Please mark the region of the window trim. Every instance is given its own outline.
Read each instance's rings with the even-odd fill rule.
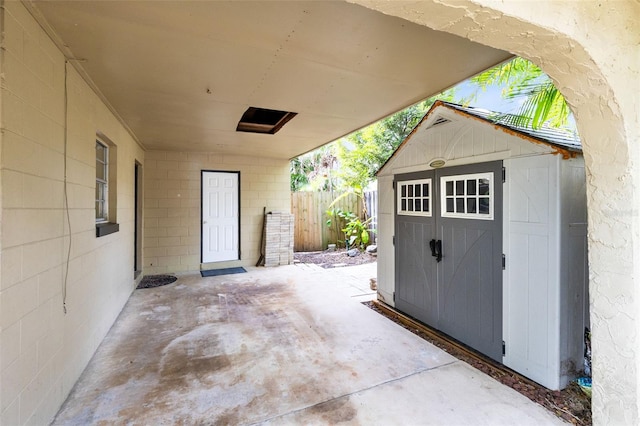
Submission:
[[[119,232],[119,225],[117,222],[117,173],[117,146],[107,137],[100,132],[96,132],[95,140],[96,148],[99,143],[104,149],[104,159],[100,161],[105,169],[104,179],[98,179],[98,170],[96,167],[96,193],[99,182],[105,185],[105,189],[102,195],[104,198],[104,209],[103,211],[104,217],[96,218],[95,224],[96,232],[96,238]],[[98,213],[94,204],[94,217]],[[97,151],[96,153],[96,165],[98,165]]]
[[[478,220],[493,220],[495,212],[494,208],[495,204],[494,197],[495,199],[494,186],[495,178],[493,172],[478,173],[442,176],[440,177],[440,199],[441,201],[440,216],[446,218],[452,218]],[[489,198],[489,214],[482,214],[478,212],[474,213],[464,213],[446,212],[446,205],[447,199],[461,198],[465,200],[465,211],[466,209],[466,200],[475,198],[476,202],[476,206],[479,206],[479,198]],[[489,181],[489,195],[481,195],[477,189],[475,195],[467,195],[467,180],[479,180],[486,179]],[[461,181],[465,182],[464,187],[464,195],[455,195],[455,181]],[[446,195],[446,182],[454,182],[454,193],[451,197]]]
[[[96,198],[95,203],[99,202],[103,203],[102,211],[104,216],[100,217],[97,217],[97,208],[96,211],[96,224],[101,224],[109,222],[109,158],[110,153],[109,150],[109,145],[102,141],[96,137],[96,149],[98,145],[102,146],[104,153],[104,159],[98,159],[96,154],[96,163],[101,162],[104,169],[104,179],[98,178],[98,171],[96,165],[96,192],[99,185],[104,185],[103,199]]]
[[[119,223],[103,222],[101,223],[97,223],[96,226],[96,237],[100,237],[114,233],[119,231]]]
[[[432,217],[433,213],[433,200],[434,192],[433,183],[431,178],[426,178],[422,179],[419,179],[396,181],[397,191],[397,210],[396,208],[397,215],[424,217]],[[429,186],[429,195],[426,197],[422,195],[419,197],[423,202],[425,198],[428,200],[428,212],[420,211],[402,210],[402,203],[403,198],[402,193],[402,186],[416,185],[417,184],[421,185],[426,184]],[[415,200],[417,197],[413,194],[410,198],[408,195],[404,197],[407,200]]]

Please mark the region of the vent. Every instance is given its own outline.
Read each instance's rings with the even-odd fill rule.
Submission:
[[[435,126],[447,123],[449,123],[451,120],[441,117],[439,117],[434,120],[434,122],[428,127],[430,128],[435,127]]]
[[[290,120],[298,113],[253,107],[249,107],[243,115],[237,126],[236,131],[255,133],[274,134],[278,131]]]

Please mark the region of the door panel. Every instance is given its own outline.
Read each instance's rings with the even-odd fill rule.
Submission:
[[[239,174],[235,172],[212,172],[202,171],[202,263],[211,262],[239,260]]]
[[[484,204],[484,200],[490,197],[490,211],[484,210],[486,215],[479,215],[480,209],[473,209],[474,213],[466,213],[470,218],[463,218],[464,213],[456,213],[460,217],[446,217],[441,205],[437,204],[438,220],[438,237],[442,239],[443,251],[442,261],[438,268],[439,302],[442,312],[439,329],[497,361],[502,361],[502,162],[493,162],[440,169],[437,174],[440,182],[451,181],[445,177],[458,176],[465,176],[463,194],[474,194],[459,196],[478,200],[477,205]],[[466,184],[473,181],[475,175],[480,183],[475,187]]]
[[[432,258],[429,243],[435,236],[435,225],[433,215],[429,216],[418,216],[414,214],[396,214],[396,295],[395,304],[398,309],[430,325],[437,327],[438,311],[436,277],[436,271],[431,264]],[[414,173],[396,176],[396,187],[399,191],[403,182],[429,179],[430,191],[433,191],[434,174],[431,172]],[[401,201],[396,197],[396,212],[403,207]],[[404,209],[408,208],[405,202]],[[434,194],[429,194],[431,199]]]
[[[396,304],[397,308],[437,328],[438,313],[437,292],[435,269],[431,265],[431,253],[428,242],[434,237],[433,225],[413,218],[398,223],[398,240],[399,244],[397,248],[401,255],[397,256],[398,261],[396,268],[398,276],[398,283],[402,283],[396,290]]]
[[[429,232],[420,232],[420,229],[408,227],[408,218],[397,215],[396,244],[396,302],[397,308],[438,329],[496,360],[502,362],[502,162],[493,162],[440,169],[431,172],[436,185],[433,206],[433,216],[429,220]],[[441,241],[442,261],[438,262],[431,255],[428,243],[431,238]],[[456,182],[450,182],[453,176],[460,179],[459,191],[451,195],[451,187],[456,188]],[[476,187],[472,185],[474,177],[477,181]],[[447,181],[450,189],[448,195],[446,189]],[[419,305],[423,310],[416,309],[413,305]],[[443,205],[448,200],[449,205]]]
[[[439,303],[442,307],[443,314],[440,320],[440,330],[500,362],[502,357],[501,288],[501,279],[495,275],[502,272],[495,270],[495,235],[491,231],[465,228],[464,225],[442,224],[442,231],[443,246],[444,244],[442,265],[438,269],[438,281],[441,289]]]

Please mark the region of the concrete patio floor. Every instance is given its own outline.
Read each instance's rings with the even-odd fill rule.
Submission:
[[[54,421],[56,425],[115,424],[258,424],[467,425],[519,425],[564,424],[561,420],[521,395],[419,338],[358,302],[366,295],[374,267],[365,265],[329,270],[306,265],[271,268],[249,268],[249,273],[207,278],[194,274],[180,276],[176,283],[163,287],[135,291]]]

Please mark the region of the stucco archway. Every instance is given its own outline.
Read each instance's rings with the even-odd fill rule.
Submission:
[[[638,332],[640,328],[640,307],[636,287],[640,277],[640,206],[640,169],[638,141],[640,131],[638,94],[640,90],[640,29],[634,22],[640,15],[640,4],[626,1],[603,3],[593,1],[575,2],[550,1],[544,3],[544,11],[540,2],[500,2],[489,0],[436,0],[418,2],[350,0],[370,8],[439,30],[458,35],[483,44],[508,51],[531,60],[551,76],[572,107],[583,142],[586,162],[589,225],[590,294],[594,376],[593,409],[594,424],[637,424],[640,419],[640,353],[638,349]]]

